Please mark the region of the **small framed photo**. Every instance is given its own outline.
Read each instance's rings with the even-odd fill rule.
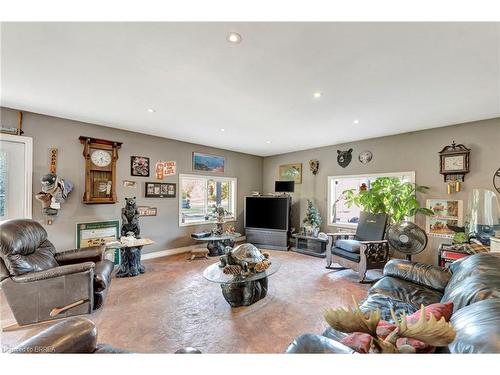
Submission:
[[[176,198],[176,183],[165,183],[149,182],[145,182],[145,197],[150,198]]]
[[[149,177],[150,175],[150,158],[142,156],[131,156],[131,176],[144,177]]]

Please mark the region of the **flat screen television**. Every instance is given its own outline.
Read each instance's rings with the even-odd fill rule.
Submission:
[[[275,181],[275,192],[294,192],[294,188],[295,182],[293,181]]]
[[[288,230],[289,206],[289,197],[255,197],[249,196],[245,198],[245,228],[284,230]]]

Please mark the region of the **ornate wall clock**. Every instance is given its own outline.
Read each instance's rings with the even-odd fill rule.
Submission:
[[[470,150],[462,144],[457,144],[453,141],[452,145],[446,146],[439,152],[440,158],[440,173],[444,175],[444,182],[451,182],[456,181],[459,182],[464,182],[465,174],[469,172],[469,160]]]
[[[493,184],[496,190],[500,193],[500,167],[495,173],[493,177]]]
[[[85,190],[83,198],[83,203],[88,204],[108,204],[117,202],[116,189],[116,162],[118,158],[118,150],[123,143],[106,140],[80,136],[79,139],[84,146],[83,154],[85,161]]]

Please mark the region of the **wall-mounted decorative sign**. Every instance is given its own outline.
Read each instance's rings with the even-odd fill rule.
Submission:
[[[430,209],[434,212],[435,216],[427,217],[426,220],[426,231],[429,236],[445,238],[452,238],[455,234],[463,225],[463,200],[433,199],[428,199],[426,202],[426,207]]]
[[[123,187],[130,188],[137,188],[137,182],[135,181],[127,180],[123,180]]]
[[[172,176],[176,174],[176,162],[174,161],[168,161],[164,162],[164,175],[165,177]]]
[[[149,166],[150,168],[150,160],[148,157],[140,156],[131,156],[131,175],[133,176],[144,177],[149,177],[150,175]]]
[[[156,179],[161,180],[164,178],[164,165],[162,161],[158,161],[155,165],[155,175]]]
[[[166,177],[175,175],[176,173],[176,162],[174,161],[168,161],[164,162],[160,160],[155,165],[155,173],[156,179],[162,180],[162,179]]]
[[[309,162],[310,169],[313,175],[316,175],[318,173],[319,169],[319,161],[315,159],[311,160]]]
[[[368,163],[372,160],[373,156],[372,152],[370,151],[364,151],[359,154],[358,159],[362,164],[366,164]]]
[[[23,114],[20,110],[18,113],[18,118],[17,127],[8,127],[0,126],[0,133],[3,133],[15,135],[21,135],[25,132],[22,129],[23,118]]]
[[[193,170],[198,171],[224,173],[225,165],[225,158],[221,156],[210,155],[196,152],[193,152],[192,158]]]
[[[119,240],[120,224],[119,220],[112,220],[110,221],[89,222],[76,224],[76,248],[82,248],[94,246],[99,246],[111,242]],[[115,249],[110,249],[110,252],[113,253],[113,259],[115,264],[120,264],[120,252]]]
[[[165,183],[149,182],[145,182],[145,197],[150,198],[176,198],[176,183]]]
[[[337,150],[337,161],[340,166],[344,168],[346,168],[350,163],[352,159],[352,153],[353,149],[351,147],[349,150],[345,151]]]
[[[55,174],[56,174],[57,170],[57,166],[58,150],[57,148],[50,148],[49,151],[50,163],[50,167],[49,169],[50,173]]]
[[[140,216],[157,216],[157,209],[156,207],[144,206],[137,206],[138,211]]]
[[[295,164],[291,164],[281,165],[279,167],[279,180],[284,181],[293,181],[297,184],[301,184],[302,180],[302,163],[293,163]]]

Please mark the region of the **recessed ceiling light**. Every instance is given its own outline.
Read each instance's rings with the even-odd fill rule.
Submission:
[[[240,43],[242,39],[242,38],[240,34],[235,32],[229,32],[227,36],[227,40],[231,43]]]
[[[220,131],[223,132],[226,130],[223,128],[221,128]]]
[[[150,108],[146,110],[148,111],[146,112],[152,113],[156,112],[155,109],[151,108]]]
[[[272,141],[268,140],[267,139],[266,144],[270,144],[271,142]]]
[[[317,99],[321,97],[322,95],[322,93],[320,92],[315,92],[313,95],[313,97]]]
[[[359,124],[359,119],[354,119],[353,122],[355,124]]]

